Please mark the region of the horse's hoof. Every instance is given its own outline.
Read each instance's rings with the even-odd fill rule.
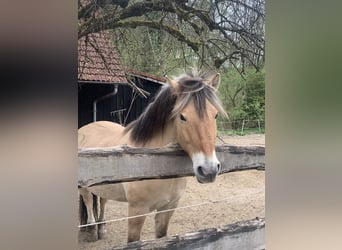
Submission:
[[[94,242],[98,240],[98,235],[96,234],[89,234],[85,237],[85,241],[88,242]]]
[[[99,226],[98,224],[98,239],[104,239],[107,231],[106,232],[105,226],[104,224],[100,224]]]
[[[104,229],[98,232],[98,239],[104,239],[107,231]]]
[[[82,230],[80,230],[79,235],[79,237],[81,241],[90,242],[94,242],[98,240],[97,226],[90,226],[88,227],[87,227]]]

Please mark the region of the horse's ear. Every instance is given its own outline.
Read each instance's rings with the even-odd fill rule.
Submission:
[[[213,76],[211,80],[209,80],[208,85],[212,86],[215,90],[216,92],[218,89],[220,84],[221,78],[220,73],[217,73],[217,74]]]
[[[171,87],[172,89],[176,90],[178,87],[178,83],[175,81],[171,79],[167,76],[166,77],[167,81]]]

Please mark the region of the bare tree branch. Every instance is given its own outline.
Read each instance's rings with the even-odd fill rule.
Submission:
[[[265,19],[264,0],[255,1],[245,0],[153,0],[146,1],[102,0],[88,0],[85,4],[79,7],[79,22],[78,37],[80,38],[88,34],[110,29],[114,30],[122,27],[127,28],[148,27],[166,32],[177,40],[189,46],[199,57],[200,61],[204,62],[210,59],[216,68],[220,68],[225,62],[229,62],[242,71],[246,63],[257,68],[264,62],[264,50],[265,46],[264,35],[264,23]],[[235,60],[240,60],[239,66],[233,62]]]

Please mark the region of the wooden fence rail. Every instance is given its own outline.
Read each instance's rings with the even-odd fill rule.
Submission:
[[[265,218],[257,218],[252,220],[236,222],[236,223],[223,226],[219,228],[210,228],[180,235],[170,236],[159,239],[133,242],[125,246],[111,248],[111,250],[126,250],[139,249],[143,250],[150,249],[161,249],[176,250],[176,249],[191,250],[243,250],[241,249],[265,250]]]
[[[124,145],[112,148],[95,148],[79,149],[78,155],[79,163],[78,183],[79,187],[87,187],[97,185],[149,179],[156,179],[189,176],[194,176],[191,160],[178,145],[173,144],[157,149],[135,148]],[[264,165],[265,147],[218,145],[216,148],[217,157],[221,163],[222,167],[220,174],[234,171],[238,171],[250,169],[264,169]]]

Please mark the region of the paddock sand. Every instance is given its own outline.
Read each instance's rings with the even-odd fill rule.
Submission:
[[[222,202],[192,207],[175,211],[169,226],[168,235],[175,235],[195,231],[200,229],[217,227],[243,220],[251,219],[265,216],[265,171],[250,170],[248,171],[234,172],[220,175],[214,183],[206,184],[199,184],[194,177],[188,177],[188,182],[186,191],[179,203],[179,207],[202,203],[211,200],[218,200],[227,199]],[[106,224],[107,233],[105,238],[96,242],[85,242],[80,236],[79,241],[79,248],[86,250],[110,249],[113,246],[121,246],[126,244],[127,232],[127,220],[111,223]],[[265,145],[265,135],[247,135],[245,136],[230,136],[220,137],[227,143],[233,145],[250,145],[261,146]],[[127,216],[127,203],[122,203],[108,200],[106,208],[106,220],[115,219]],[[148,216],[144,225],[141,236],[141,240],[154,239],[154,216]]]

